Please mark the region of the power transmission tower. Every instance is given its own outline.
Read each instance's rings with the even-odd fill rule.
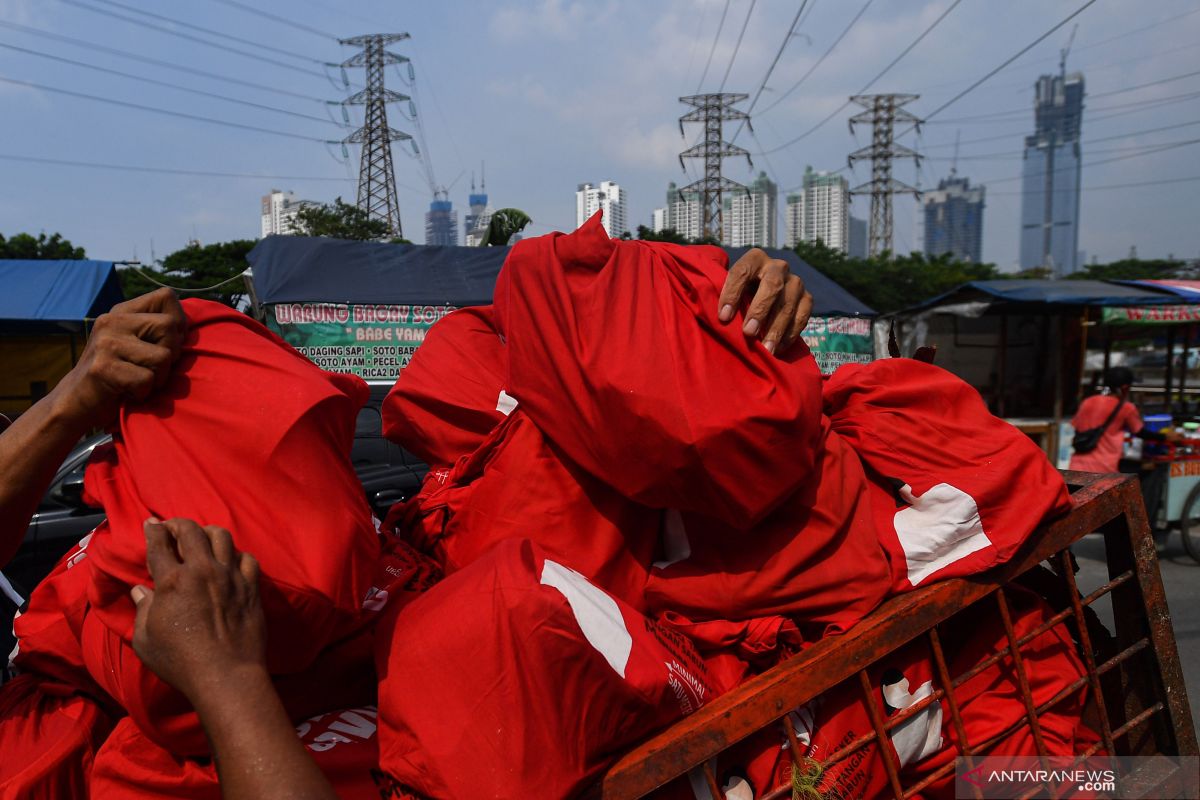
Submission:
[[[722,216],[722,195],[724,191],[740,190],[749,192],[745,186],[723,177],[721,173],[722,158],[745,156],[753,169],[749,151],[722,140],[722,123],[726,120],[746,120],[749,127],[749,117],[745,112],[732,108],[733,104],[747,99],[749,95],[742,93],[716,93],[680,97],[680,101],[696,108],[679,118],[681,137],[684,122],[703,122],[705,127],[704,141],[680,153],[680,164],[683,169],[683,158],[704,158],[704,177],[679,190],[682,199],[685,191],[694,191],[700,196],[701,226],[704,235],[720,241],[725,240]]]
[[[911,193],[918,198],[921,191],[892,178],[892,159],[898,157],[912,157],[919,165],[920,154],[894,142],[894,122],[899,120],[911,123],[918,129],[922,121],[900,107],[917,99],[919,95],[906,94],[852,95],[851,101],[868,109],[849,119],[851,133],[855,123],[870,123],[872,127],[872,144],[850,154],[848,160],[851,167],[857,160],[870,159],[872,163],[872,180],[851,190],[852,195],[870,194],[871,198],[869,233],[869,255],[873,257],[892,249],[893,229],[892,195]]]
[[[362,52],[343,62],[341,67],[364,67],[366,71],[366,85],[364,89],[343,101],[343,105],[364,105],[364,124],[342,142],[361,145],[361,155],[357,205],[372,218],[386,221],[393,236],[403,236],[393,170],[391,142],[412,140],[409,134],[390,128],[387,123],[386,103],[411,100],[408,96],[386,89],[384,85],[384,69],[386,65],[406,63],[410,59],[384,50],[387,44],[410,38],[408,33],[393,34],[373,34],[338,40],[341,44],[362,47]]]

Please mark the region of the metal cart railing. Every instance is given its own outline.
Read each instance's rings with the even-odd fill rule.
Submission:
[[[827,763],[850,757],[855,751],[886,740],[887,732],[935,702],[941,702],[956,729],[960,756],[981,756],[1013,729],[982,743],[966,740],[954,690],[971,675],[950,676],[940,627],[955,614],[976,603],[992,603],[1004,624],[1008,645],[992,655],[989,664],[1005,658],[1015,667],[1026,712],[1017,726],[1027,726],[1044,757],[1038,718],[1067,694],[1088,686],[1090,719],[1100,739],[1090,754],[1197,756],[1197,740],[1152,538],[1137,481],[1129,475],[1064,474],[1072,491],[1073,511],[1041,529],[1009,563],[978,577],[944,581],[891,599],[844,635],[828,638],[733,690],[626,754],[604,776],[597,792],[605,800],[639,798],[694,768],[701,768],[714,798],[724,799],[709,761],[755,732],[778,725],[793,744],[788,750],[797,766],[802,758],[786,715],[846,680],[859,681],[874,729],[829,755]],[[867,668],[905,645],[923,638],[930,649],[939,688],[930,697],[885,720],[872,701]],[[1035,704],[1021,655],[1022,647],[1035,636],[1064,621],[1073,626],[1086,674],[1048,703]],[[1057,611],[1039,629],[1018,637],[1011,620],[1008,587],[1020,579],[1023,585],[1041,583],[1041,593]],[[1076,565],[1069,546],[1092,532],[1103,533],[1109,581],[1082,595],[1076,583]],[[1152,773],[1139,776],[1149,798],[1193,790],[1197,777],[1170,761],[1160,760]],[[891,749],[880,747],[892,794],[898,800],[918,795],[925,786],[955,770],[953,761],[915,785],[905,785]],[[1100,622],[1093,606],[1106,595],[1111,599],[1114,630],[1110,633]],[[757,795],[761,798],[791,797],[792,785],[780,785]]]

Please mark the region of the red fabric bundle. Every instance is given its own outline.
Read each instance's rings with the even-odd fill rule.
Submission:
[[[24,621],[17,630],[24,658],[70,662],[78,656],[107,693],[123,705],[150,737],[178,754],[204,754],[209,747],[186,700],[143,667],[130,646],[134,608],[127,592],[134,584],[149,583],[142,526],[146,517],[185,517],[229,528],[239,549],[253,553],[262,567],[260,590],[269,630],[268,666],[276,676],[328,677],[328,665],[313,665],[321,651],[361,629],[369,618],[362,605],[379,587],[372,586],[382,549],[368,507],[348,458],[357,410],[366,399],[367,389],[359,378],[323,372],[253,320],[216,303],[188,300],[182,303],[190,324],[180,360],[167,384],[146,402],[123,407],[111,449],[95,453],[86,475],[87,491],[105,510],[109,519],[92,534],[82,571],[61,569],[61,582],[72,584],[70,591],[34,592],[30,617],[43,617],[38,636]],[[283,697],[290,710],[310,713],[323,707],[306,698],[314,685],[300,678],[293,697]],[[87,614],[79,613],[80,585],[86,584]],[[70,644],[68,630],[82,646]]]
[[[505,541],[394,615],[394,624],[381,625],[378,650],[381,767],[399,782],[431,797],[562,798],[573,796],[626,747],[658,728],[691,713],[727,687],[715,685],[696,651],[684,637],[647,619],[526,541]]]
[[[578,571],[603,588],[639,609],[643,608],[647,566],[652,560],[662,513],[631,503],[595,478],[563,462],[520,408],[502,422],[473,454],[460,460],[445,478],[429,477],[421,493],[401,512],[405,518],[397,531],[422,551],[432,554],[449,574],[468,566],[499,541],[527,538],[546,550],[548,555]]]
[[[497,406],[507,407],[500,393],[504,386],[506,363],[503,344],[494,326],[491,306],[460,309],[446,316],[433,326],[385,399],[382,407],[383,435],[433,465],[449,465],[475,450],[505,415]]]
[[[1070,500],[1064,481],[1039,448],[1015,427],[990,414],[977,392],[959,378],[933,365],[906,359],[887,359],[864,365],[846,365],[835,372],[824,385],[825,408],[833,427],[859,456],[871,477],[870,497],[881,539],[892,565],[892,591],[904,591],[924,582],[974,574],[1008,560],[1043,520],[1070,510]]]
[[[553,234],[519,242],[509,253],[495,289],[496,325],[506,341],[509,371],[506,388],[557,450],[583,469],[639,504],[711,515],[738,530],[746,530],[811,479],[821,442],[819,368],[801,342],[788,360],[777,359],[733,324],[723,325],[716,318],[719,292],[726,276],[727,256],[718,248],[610,240],[596,215],[572,235]]]
[[[866,494],[868,483],[856,456],[822,419],[823,445],[817,452],[812,476],[782,506],[746,533],[719,520],[697,514],[668,515],[663,537],[667,553],[653,568],[647,583],[647,605],[655,615],[675,610],[697,621],[719,619],[743,620],[766,615],[793,615],[810,642],[824,635],[844,632],[879,604],[888,593],[888,563],[878,538]]]
[[[120,721],[96,756],[90,796],[96,800],[128,800],[177,797],[181,800],[220,800],[222,796],[216,768],[210,759],[198,760],[176,757],[149,740],[129,718]],[[378,768],[378,745],[375,706],[366,706],[320,714],[300,724],[296,733],[341,800],[379,800],[386,782]]]
[[[22,674],[0,687],[0,800],[55,800],[62,798],[87,796],[92,765],[96,752],[113,726],[112,718],[93,700],[75,693],[72,687],[33,674]]]

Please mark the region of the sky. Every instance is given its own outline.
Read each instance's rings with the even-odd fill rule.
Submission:
[[[334,64],[355,54],[335,39],[369,33],[408,32],[412,38],[389,47],[412,60],[415,82],[409,87],[407,70],[387,69],[387,86],[413,98],[435,186],[446,186],[461,221],[473,177],[485,176],[493,207],[516,206],[532,215],[531,235],[574,228],[574,193],[579,183],[616,180],[627,192],[629,225],[648,224],[670,181],[683,185],[699,176],[697,164],[683,172],[676,154],[699,139],[699,125],[679,130],[680,96],[721,90],[760,95],[752,111],[753,130],[740,130],[734,142],[752,152],[753,172],[743,158],[726,161],[725,176],[747,183],[762,169],[786,191],[798,187],[805,168],[841,170],[849,152],[870,143],[870,127],[848,128],[847,96],[864,91],[917,93],[908,109],[929,122],[899,140],[927,156],[920,165],[897,161],[895,178],[928,189],[948,174],[959,135],[958,174],[988,187],[982,257],[1008,271],[1018,258],[1022,137],[1033,129],[1033,84],[1040,74],[1058,71],[1059,52],[1078,23],[1066,69],[1086,76],[1080,249],[1103,262],[1128,256],[1200,258],[1200,3],[1195,0],[1099,0],[995,76],[944,108],[939,108],[1085,4],[1077,0],[810,0],[786,44],[802,0],[516,0],[421,2],[310,0],[0,0],[0,234],[60,232],[94,258],[151,260],[197,239],[205,243],[258,236],[260,197],[275,187],[321,202],[356,198],[357,148],[333,144],[349,134],[336,103],[349,95]],[[404,235],[420,243],[432,190],[423,164],[397,143],[393,154]],[[904,196],[895,200],[895,250],[921,249],[917,204]],[[418,128],[405,104],[389,108],[389,125],[415,135]],[[224,174],[186,175],[52,163],[47,160]],[[868,163],[845,172],[854,187],[870,179]],[[884,70],[953,4],[950,12],[892,67]],[[854,200],[854,215],[867,217],[868,197]],[[361,85],[363,71],[350,69],[348,79]]]

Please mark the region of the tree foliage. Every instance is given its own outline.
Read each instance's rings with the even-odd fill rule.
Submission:
[[[1139,280],[1166,279],[1175,277],[1179,270],[1184,267],[1183,262],[1163,259],[1131,259],[1127,258],[1105,264],[1092,264],[1066,277],[1070,279],[1120,280]]]
[[[1005,277],[993,265],[957,261],[947,254],[929,258],[918,252],[901,257],[885,251],[881,256],[865,259],[851,258],[819,240],[813,243],[801,241],[795,249],[800,258],[829,277],[860,300],[881,313],[903,309],[940,295],[967,281],[995,279]]]
[[[82,259],[86,257],[84,248],[74,246],[59,233],[55,233],[48,237],[43,231],[36,237],[26,233],[19,233],[6,240],[0,233],[0,259],[49,260],[67,260]]]
[[[519,209],[511,208],[504,208],[496,211],[491,216],[487,230],[481,240],[480,246],[502,246],[507,245],[512,236],[524,229],[532,220],[526,213]]]
[[[406,239],[389,237],[390,229],[385,221],[373,218],[364,210],[357,206],[346,203],[339,197],[331,204],[316,204],[306,205],[297,212],[295,223],[296,233],[300,235],[367,241],[390,241],[394,243],[410,243]]]
[[[202,292],[183,292],[180,296],[206,298],[237,308],[247,296],[245,282],[238,277],[247,269],[246,255],[258,243],[253,240],[236,240],[206,245],[192,244],[165,257],[157,268],[127,268],[119,270],[122,287],[127,299],[158,289],[158,284],[148,279],[147,275],[162,284],[189,290],[217,286]]]
[[[684,236],[673,229],[669,228],[659,231],[655,231],[644,225],[637,226],[637,239],[645,241],[650,241],[665,242],[679,244],[690,244],[689,240]]]

